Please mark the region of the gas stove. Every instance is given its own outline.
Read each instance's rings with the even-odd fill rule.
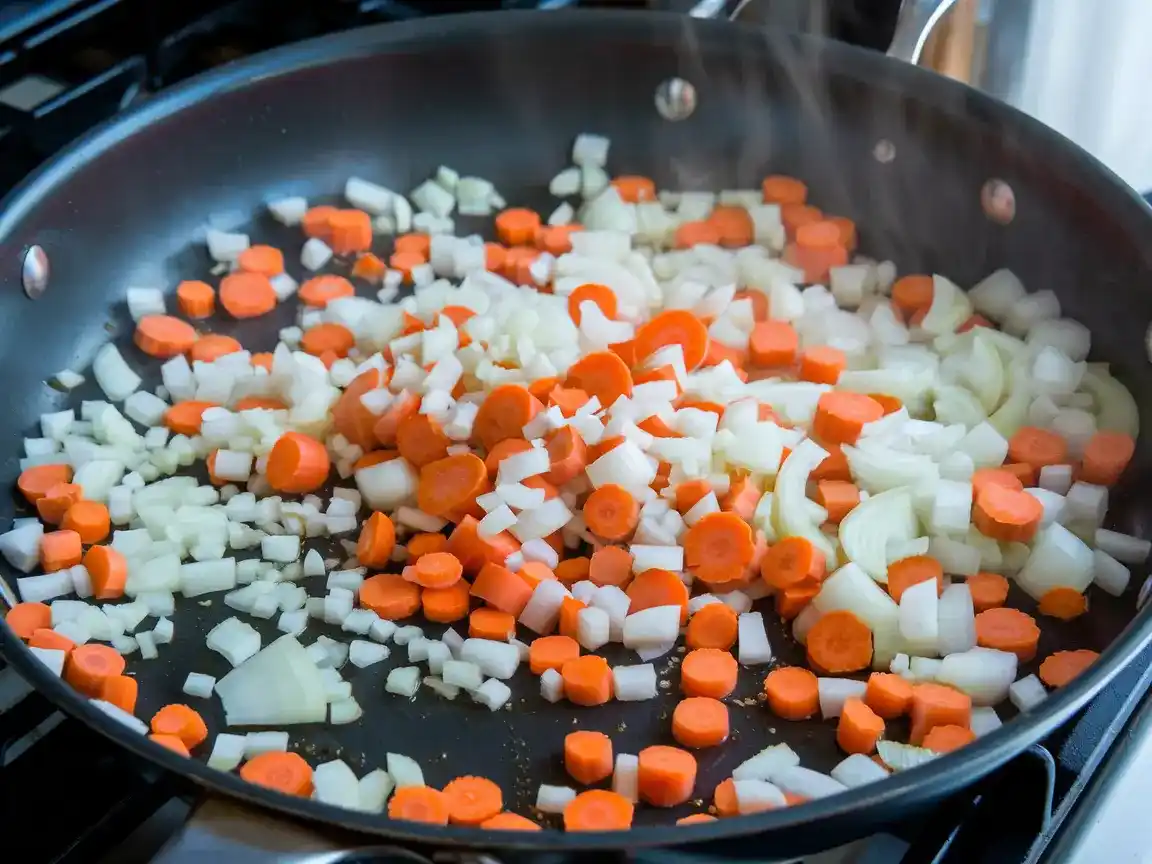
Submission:
[[[453,11],[574,6],[636,6],[689,11],[692,0],[650,0],[643,2],[560,0],[190,0],[56,0],[0,2],[0,191],[6,191],[66,143],[121,110],[199,71],[270,47],[345,28]],[[372,838],[338,837],[204,796],[183,781],[135,759],[84,726],[66,718],[0,661],[0,832],[21,864],[93,862],[187,864],[212,858],[229,862],[303,862],[368,860],[445,861],[432,850],[381,849]],[[1142,767],[1152,755],[1152,646],[1091,703],[1050,738],[939,807],[932,816],[804,859],[805,864],[1006,864],[1128,860],[1147,845],[1138,833],[1152,780]],[[899,0],[837,0],[825,6],[831,35],[882,50],[890,36]],[[637,860],[708,860],[701,856],[660,851],[632,855]],[[521,857],[453,855],[452,863],[520,861]],[[747,859],[767,862],[760,838],[750,838]]]

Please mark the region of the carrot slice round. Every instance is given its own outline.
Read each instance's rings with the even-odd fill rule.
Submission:
[[[147,315],[138,321],[134,337],[135,344],[144,352],[156,358],[170,358],[187,352],[197,342],[197,333],[193,327],[180,319],[165,315]]]
[[[657,315],[638,329],[635,338],[635,354],[642,362],[661,348],[678,343],[683,349],[685,367],[691,372],[701,364],[708,350],[709,339],[706,325],[688,310],[667,310]]]

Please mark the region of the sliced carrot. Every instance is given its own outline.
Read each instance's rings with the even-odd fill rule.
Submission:
[[[925,735],[921,746],[937,753],[947,753],[958,749],[976,740],[976,735],[968,728],[956,725],[939,725],[934,727]]]
[[[28,646],[51,650],[60,650],[69,653],[76,647],[76,642],[48,628],[37,628],[28,640]]]
[[[589,401],[590,397],[586,392],[578,388],[572,388],[557,386],[548,391],[547,400],[549,404],[559,406],[564,417],[571,417]]]
[[[469,615],[470,603],[470,584],[465,580],[461,579],[449,586],[436,588],[432,587],[424,589],[421,594],[421,604],[424,617],[431,622],[440,623],[452,623],[466,619]]]
[[[674,507],[682,515],[687,512],[711,491],[711,485],[706,479],[693,479],[677,484],[675,491]]]
[[[809,670],[802,667],[781,667],[775,669],[766,676],[763,687],[769,708],[778,716],[787,720],[803,720],[814,716],[819,710],[818,686],[816,676]]]
[[[110,515],[107,507],[99,502],[82,500],[75,503],[67,510],[61,523],[62,529],[75,531],[79,535],[83,544],[88,545],[99,543],[107,537],[110,531]]]
[[[976,470],[972,476],[972,482],[974,498],[979,496],[982,491],[989,485],[998,485],[1016,491],[1022,491],[1024,487],[1019,477],[1012,472],[1003,467],[997,468],[985,468]]]
[[[579,556],[560,561],[554,571],[557,579],[566,585],[570,585],[588,578],[590,571],[591,561],[589,557]]]
[[[625,588],[632,579],[632,556],[624,547],[612,546],[604,546],[594,552],[591,558],[588,577],[592,582],[599,586],[610,585]]]
[[[824,459],[810,475],[810,479],[815,481],[830,480],[849,482],[853,480],[846,457],[840,447],[836,445],[828,448],[829,456]]]
[[[81,500],[83,489],[80,485],[71,483],[60,483],[49,489],[45,495],[36,501],[36,510],[41,520],[50,525],[60,525],[69,509],[76,503]]]
[[[675,825],[690,825],[708,823],[716,821],[716,817],[706,813],[698,813],[676,819]]]
[[[580,793],[566,806],[563,815],[564,827],[566,831],[607,831],[626,830],[631,827],[634,813],[634,805],[627,797],[611,791],[594,789]]]
[[[698,610],[689,620],[686,633],[686,643],[689,649],[714,649],[726,651],[735,644],[738,632],[738,617],[734,610],[723,603],[711,603]]]
[[[685,656],[681,666],[681,690],[688,696],[706,696],[711,698],[720,699],[730,695],[737,683],[738,667],[735,658],[728,651],[709,648],[691,650]]]
[[[5,616],[4,621],[17,637],[26,641],[30,640],[36,631],[51,628],[51,611],[49,606],[43,603],[35,602],[21,602],[11,607]]]
[[[501,614],[505,614],[514,620],[521,613],[531,597],[532,590],[521,577],[504,567],[491,563],[484,563],[471,587],[471,594],[482,599]]]
[[[329,236],[328,243],[336,254],[343,255],[369,250],[372,240],[372,225],[370,215],[364,211],[353,209],[341,209],[330,215],[328,220]]]
[[[130,714],[135,714],[138,692],[138,683],[135,678],[123,675],[105,678],[101,686],[100,698],[104,701],[117,706],[122,710]]]
[[[819,208],[805,204],[782,204],[780,210],[781,221],[785,229],[786,238],[793,242],[798,230],[805,225],[823,220],[824,216]]]
[[[507,249],[500,244],[491,242],[484,243],[485,253],[485,269],[490,272],[496,273],[500,273],[504,271],[507,253]]]
[[[81,563],[83,557],[82,542],[79,534],[71,530],[58,530],[46,533],[41,537],[40,550],[40,562],[43,569],[46,573],[53,572],[69,568]]]
[[[545,252],[557,257],[572,250],[572,235],[585,230],[583,226],[574,223],[560,226],[542,226],[538,232],[535,241],[538,248]]]
[[[1005,463],[1002,467],[1003,470],[1013,475],[1021,484],[1025,488],[1030,488],[1036,486],[1038,478],[1039,470],[1031,465],[1021,462]]]
[[[615,352],[605,350],[586,354],[569,367],[566,380],[566,386],[583,390],[591,397],[597,397],[603,406],[611,406],[620,396],[632,396],[632,379],[630,370]]]
[[[712,210],[708,220],[719,232],[719,245],[729,248],[739,248],[752,245],[754,241],[754,226],[750,213],[743,206],[719,205]]]
[[[134,336],[134,343],[145,353],[157,358],[170,358],[187,352],[197,341],[197,333],[191,325],[177,318],[166,315],[148,315],[138,320]]]
[[[851,219],[841,216],[832,216],[826,219],[837,227],[839,234],[839,244],[843,246],[849,252],[855,251],[857,244],[857,229],[855,224]]]
[[[277,303],[277,296],[268,277],[257,273],[235,272],[221,279],[219,290],[219,303],[233,318],[244,319],[261,316],[273,310]]]
[[[189,750],[193,749],[205,740],[208,734],[206,723],[200,714],[188,706],[176,703],[163,706],[152,718],[150,724],[153,733],[177,736]]]
[[[688,310],[665,310],[640,327],[635,334],[635,354],[640,361],[645,360],[661,348],[678,343],[683,349],[685,367],[690,371],[694,370],[703,360],[707,352],[709,341],[706,325]]]
[[[805,283],[825,282],[828,278],[830,269],[848,264],[848,250],[842,243],[841,230],[839,225],[826,219],[812,221],[805,221],[797,226],[793,234],[794,242],[786,246],[783,258],[786,262],[803,270]]]
[[[543,477],[547,482],[557,486],[570,482],[583,472],[587,463],[587,448],[583,439],[574,426],[563,426],[548,433],[545,438],[545,442],[550,461],[549,471]]]
[[[908,713],[912,704],[913,691],[911,683],[898,675],[890,673],[871,673],[863,699],[865,704],[882,719],[894,719]]]
[[[875,713],[860,698],[848,698],[843,705],[837,728],[837,744],[844,751],[850,754],[870,754],[874,749],[885,728],[884,720]]]
[[[691,221],[681,223],[674,231],[673,244],[676,249],[689,249],[698,245],[719,245],[721,238],[721,233],[719,227],[709,221]]]
[[[606,660],[598,655],[585,655],[569,661],[561,668],[565,697],[575,705],[592,706],[604,704],[612,698],[613,690],[612,672]]]
[[[713,793],[713,806],[719,816],[723,818],[730,818],[740,815],[738,801],[736,795],[734,782],[733,778],[728,778],[715,787]]]
[[[757,483],[749,476],[732,479],[729,490],[719,501],[722,511],[735,513],[747,522],[752,522],[756,507],[762,496],[762,491]],[[754,564],[759,568],[759,559]]]
[[[697,760],[691,753],[676,747],[657,745],[643,748],[638,755],[637,785],[640,799],[655,807],[673,807],[684,803],[692,797],[697,771]]]
[[[313,770],[299,754],[291,752],[273,751],[259,754],[247,760],[240,768],[240,777],[251,784],[273,789],[284,794],[302,796],[311,796],[313,789]]]
[[[625,590],[630,599],[629,614],[660,606],[679,606],[681,610],[681,624],[687,623],[689,593],[687,587],[677,573],[660,569],[649,569],[635,576]]]
[[[807,201],[808,190],[806,184],[794,177],[783,175],[768,175],[762,182],[762,191],[764,203],[787,204],[803,204]]]
[[[480,458],[470,452],[446,457],[426,464],[421,468],[417,494],[419,508],[436,516],[448,517],[456,511],[473,505],[476,497],[489,489],[487,469]]]
[[[1073,620],[1086,612],[1088,608],[1087,599],[1084,594],[1069,587],[1056,587],[1046,592],[1040,599],[1038,608],[1039,614],[1057,618],[1064,621]]]
[[[1040,630],[1033,617],[1019,610],[1007,607],[1002,607],[987,610],[978,614],[975,619],[978,646],[1015,653],[1021,662],[1029,662],[1035,655],[1040,634]]]
[[[684,747],[695,749],[718,746],[729,737],[729,716],[727,706],[719,700],[708,697],[690,697],[680,701],[673,712],[672,723],[672,733],[675,740]]]
[[[389,267],[400,272],[405,283],[411,283],[413,279],[413,272],[416,268],[428,263],[425,256],[412,252],[396,252],[389,257]],[[424,329],[422,321],[416,331]],[[410,335],[406,331],[404,335]]]
[[[487,449],[488,453],[485,459],[485,464],[489,477],[496,478],[500,462],[513,455],[533,449],[532,444],[522,438],[507,438]]]
[[[270,278],[274,277],[284,272],[284,256],[280,249],[266,245],[254,245],[242,251],[235,262],[240,270],[261,274]]]
[[[190,757],[190,753],[186,745],[175,735],[153,733],[148,735],[148,739],[184,757]]]
[[[416,468],[421,468],[430,463],[448,456],[447,449],[452,443],[437,420],[430,415],[417,413],[403,419],[398,426],[396,436],[396,445],[401,455]]]
[[[889,564],[887,588],[893,599],[899,603],[904,591],[916,584],[926,581],[935,580],[938,596],[943,590],[943,567],[938,560],[926,555],[908,557]]]
[[[399,453],[395,450],[374,450],[374,451],[366,453],[353,463],[353,470],[358,471],[368,467],[399,458]]]
[[[826,568],[825,558],[821,550],[804,537],[794,536],[782,539],[770,548],[761,560],[761,576],[768,585],[779,590],[783,590],[807,582],[814,581],[818,583],[824,579]]]
[[[1027,464],[1037,471],[1046,466],[1066,463],[1068,458],[1067,444],[1063,437],[1049,430],[1027,426],[1019,429],[1009,440],[1008,458],[1010,462]]]
[[[976,327],[981,327],[992,328],[993,326],[989,320],[983,316],[978,314],[974,314],[964,321],[957,329],[957,333],[964,333]]]
[[[308,209],[303,217],[301,226],[305,236],[326,240],[330,238],[330,233],[329,221],[332,215],[337,212],[337,208],[329,205],[320,205]]]
[[[236,412],[248,410],[287,410],[289,406],[281,400],[271,397],[266,397],[248,396],[239,400],[234,404],[233,409]]]
[[[180,310],[187,317],[194,319],[203,319],[211,316],[215,312],[216,298],[215,290],[206,282],[195,280],[181,281],[177,287],[177,299]]]
[[[988,537],[1004,542],[1028,542],[1035,536],[1043,517],[1043,505],[1034,497],[1025,491],[1011,489],[991,482],[976,496],[972,512],[972,521],[979,532]]]
[[[587,448],[587,462],[590,464],[596,461],[604,455],[614,449],[626,440],[623,436],[611,436],[602,439],[600,442]]]
[[[516,618],[512,614],[493,608],[479,608],[472,611],[469,616],[469,637],[498,641],[506,641],[516,633]]]
[[[522,564],[516,574],[524,582],[533,590],[543,581],[552,580],[556,578],[554,572],[545,564],[541,562],[530,561]]]
[[[478,521],[473,515],[465,515],[457,524],[449,537],[447,550],[454,554],[462,563],[465,573],[470,575],[479,573],[487,562],[503,567],[508,556],[519,549],[519,543],[506,531],[493,537],[481,538],[477,532]]]
[[[640,503],[623,487],[613,484],[606,484],[593,491],[584,502],[583,514],[588,529],[598,536],[610,542],[624,540],[631,535],[639,521]]]
[[[41,498],[53,487],[59,483],[70,483],[73,476],[72,468],[65,464],[47,464],[30,467],[21,472],[17,482],[18,488],[28,502],[34,505]]]
[[[412,564],[425,554],[447,551],[448,538],[443,534],[428,532],[412,535],[405,544],[408,555],[408,563]]]
[[[579,614],[583,609],[587,608],[586,604],[571,596],[563,598],[560,609],[558,628],[560,635],[568,637],[574,640],[578,639],[579,631]]]
[[[321,356],[329,350],[341,358],[346,357],[355,345],[355,336],[351,330],[340,324],[332,322],[326,322],[311,327],[305,331],[301,339],[300,346],[303,351],[314,356]]]
[[[611,184],[616,190],[622,200],[627,203],[637,203],[656,200],[656,184],[651,178],[637,175],[623,175],[612,179]]]
[[[1135,441],[1132,437],[1124,433],[1101,431],[1095,433],[1085,445],[1078,476],[1083,482],[1109,486],[1115,484],[1120,478],[1134,455]]]
[[[799,375],[801,380],[821,384],[836,384],[840,375],[846,368],[847,362],[844,352],[831,346],[814,346],[801,351]]]
[[[931,275],[915,274],[902,277],[893,284],[891,295],[893,303],[906,320],[919,311],[928,309],[931,305],[934,294],[934,284]]]
[[[373,433],[378,443],[386,447],[395,447],[399,426],[406,419],[417,414],[421,403],[421,398],[417,394],[397,395],[391,404],[375,420],[373,427]]]
[[[125,658],[110,646],[96,643],[87,643],[76,647],[69,655],[65,664],[64,677],[75,689],[92,698],[99,698],[104,681],[111,677],[122,675],[126,665]]]
[[[538,638],[532,641],[529,647],[529,661],[530,669],[533,674],[541,675],[550,668],[560,672],[566,664],[580,656],[580,647],[574,638],[562,635],[553,635]]]
[[[607,319],[615,319],[618,313],[618,299],[615,291],[605,285],[596,283],[586,283],[577,287],[568,297],[568,307],[569,315],[574,323],[579,326],[581,322],[580,304],[586,301],[594,303]]]
[[[697,578],[711,584],[720,584],[742,578],[755,553],[755,544],[751,527],[737,514],[729,512],[708,513],[687,530],[683,538],[685,564]]]
[[[330,459],[325,445],[315,438],[298,432],[286,432],[277,439],[268,456],[266,478],[274,490],[291,494],[304,494],[316,490],[326,482],[330,469]]]
[[[395,237],[393,248],[394,252],[402,252],[415,253],[427,258],[430,254],[431,238],[428,233],[413,232]]]
[[[973,600],[974,610],[978,613],[993,608],[1003,606],[1007,600],[1009,589],[1008,579],[999,574],[988,572],[981,572],[968,577],[965,581]]]
[[[297,295],[302,303],[308,306],[324,309],[333,300],[345,297],[351,297],[355,295],[355,288],[346,278],[331,274],[324,274],[305,281],[301,286]]]
[[[534,246],[535,238],[533,238],[531,246],[515,246],[507,250],[505,255],[503,271],[506,278],[518,285],[534,285],[534,281],[531,271],[531,265],[541,256],[541,251]]]
[[[497,784],[487,778],[472,776],[464,776],[452,780],[443,788],[442,793],[447,800],[449,811],[449,820],[451,824],[476,826],[498,815],[503,808],[503,798],[501,789]]]
[[[541,219],[539,214],[526,208],[511,208],[503,211],[495,217],[495,228],[500,241],[507,246],[529,245],[533,243],[537,232],[541,226]]]
[[[373,611],[381,618],[389,620],[399,620],[414,616],[421,607],[421,589],[415,584],[406,580],[399,574],[377,574],[367,578],[360,587],[359,596],[360,605]]]
[[[370,282],[379,282],[387,272],[387,265],[381,258],[370,252],[365,252],[358,256],[350,272],[353,277],[360,278]]]
[[[611,739],[601,732],[580,730],[568,733],[564,740],[564,761],[565,769],[572,778],[582,785],[593,785],[611,776],[613,772],[614,758]]]
[[[459,559],[450,552],[439,552],[423,556],[412,566],[406,569],[406,578],[425,588],[447,588],[459,582],[463,575],[463,567]]]
[[[817,485],[816,500],[827,512],[827,522],[834,524],[839,524],[860,502],[860,490],[854,484],[841,481],[819,481]]]
[[[762,290],[752,289],[743,289],[736,292],[734,296],[734,301],[747,300],[751,301],[753,312],[753,318],[755,322],[762,322],[768,320],[769,316],[769,303],[767,295]]]
[[[198,435],[201,429],[203,413],[210,408],[219,407],[216,403],[197,400],[187,400],[175,404],[164,413],[164,425],[173,432],[190,436]]]
[[[855,672],[868,668],[872,659],[872,635],[870,629],[853,613],[841,610],[823,614],[808,632],[806,646],[809,665],[819,674],[834,675]]]
[[[394,522],[384,513],[375,510],[363,524],[357,543],[357,559],[363,565],[375,568],[382,568],[386,566],[395,547],[395,531]]]
[[[1099,658],[1098,652],[1085,649],[1056,652],[1047,657],[1040,665],[1038,674],[1042,682],[1053,689],[1065,686]]]
[[[766,320],[756,323],[749,338],[749,358],[754,365],[761,367],[779,367],[790,366],[795,362],[799,346],[799,335],[789,322]]]
[[[488,830],[524,831],[539,831],[543,830],[541,826],[527,818],[511,812],[503,812],[479,824],[480,828]]]
[[[933,683],[921,683],[913,686],[913,693],[911,711],[911,731],[909,743],[920,746],[929,732],[937,726],[957,725],[966,728],[970,728],[971,710],[971,699],[965,694],[946,686]]]
[[[96,546],[91,547],[84,556],[83,563],[88,572],[95,598],[102,600],[115,599],[122,596],[126,587],[128,575],[128,566],[126,557],[120,552],[110,546]]]
[[[515,384],[500,385],[489,392],[479,409],[473,424],[473,435],[488,452],[499,443],[510,438],[523,438],[522,428],[542,409],[542,405],[525,387]]]
[[[812,428],[813,435],[821,442],[827,444],[855,444],[866,424],[877,421],[884,416],[883,408],[874,400],[864,394],[842,391],[831,391],[821,395],[818,401]]]
[[[776,592],[774,600],[774,606],[777,613],[785,621],[795,619],[820,591],[820,583],[812,582],[803,582],[797,585]]]

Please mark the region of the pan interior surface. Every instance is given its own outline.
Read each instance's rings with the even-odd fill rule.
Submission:
[[[568,163],[573,137],[586,130],[611,138],[610,173],[651,175],[662,190],[756,188],[766,173],[792,174],[807,181],[813,202],[856,220],[865,254],[895,260],[901,272],[941,272],[967,288],[998,267],[1009,267],[1030,288],[1055,290],[1067,314],[1093,329],[1095,360],[1108,361],[1136,398],[1146,425],[1152,394],[1144,336],[1152,317],[1152,224],[1120,184],[1058,136],[968,90],[853,49],[747,29],[655,16],[535,14],[436,20],[436,27],[381,28],[294,47],[192,84],[79,146],[23,191],[0,219],[2,336],[7,375],[0,418],[6,476],[16,478],[19,438],[33,434],[40,414],[76,403],[43,383],[62,368],[84,369],[104,340],[131,343],[131,324],[123,300],[127,286],[173,286],[184,278],[205,278],[211,265],[201,240],[203,225],[246,226],[254,240],[286,249],[289,273],[301,278],[298,232],[272,223],[260,203],[289,193],[332,202],[350,175],[407,193],[442,164],[492,181],[509,203],[550,211],[547,182]],[[343,757],[359,773],[382,766],[389,750],[414,757],[435,786],[462,774],[486,775],[503,786],[507,808],[527,812],[540,782],[567,784],[560,758],[565,733],[593,728],[611,735],[617,752],[634,753],[653,743],[671,743],[670,716],[679,695],[678,652],[657,661],[661,692],[655,701],[582,709],[542,701],[535,677],[519,672],[510,709],[492,712],[461,697],[450,703],[425,690],[412,702],[382,692],[386,671],[407,661],[395,646],[390,661],[364,670],[344,670],[366,715],[354,725],[292,728],[293,747],[313,763]],[[712,788],[746,758],[771,743],[786,741],[813,769],[828,770],[841,759],[829,723],[779,721],[757,701],[764,670],[745,670],[731,702],[732,741],[699,755],[698,799],[673,812],[638,808],[638,825],[659,825],[708,806]],[[221,676],[231,667],[203,643],[209,627],[234,614],[215,596],[177,601],[175,641],[151,661],[129,658],[140,685],[139,717],[175,700],[189,671]],[[1118,599],[1094,592],[1091,613],[1070,624],[1045,620],[1039,656],[1065,648],[1106,649],[1135,617],[1134,591]],[[1143,442],[1110,511],[1118,530],[1146,533],[1149,444]],[[294,316],[289,305],[255,324],[212,318],[210,330],[235,335],[252,350],[269,350]],[[51,282],[41,299],[30,301],[21,290],[16,260],[31,243],[43,247],[51,263]],[[689,118],[670,123],[653,104],[659,85],[676,76],[694,84],[699,102]],[[1017,213],[1008,226],[986,218],[979,195],[990,178],[1009,184]],[[741,822],[750,827],[797,822],[863,801],[866,793],[851,793],[839,804]],[[772,614],[765,615],[780,663],[802,662],[802,652]],[[351,826],[395,832],[397,823],[323,810]],[[213,733],[225,730],[217,702],[200,704]],[[1089,694],[1086,680],[1061,703],[1064,716]],[[312,622],[303,641],[322,633],[347,640],[349,634]],[[957,771],[933,789],[942,796],[970,776]],[[491,220],[459,220],[457,234],[486,229]],[[530,842],[546,845],[578,842],[550,833]],[[272,641],[276,627],[241,615]],[[143,370],[143,354],[125,347],[128,362]],[[734,822],[700,836],[745,831]],[[982,742],[982,770],[998,761]],[[621,649],[609,662],[638,662]],[[1060,719],[1055,708],[1037,726]]]

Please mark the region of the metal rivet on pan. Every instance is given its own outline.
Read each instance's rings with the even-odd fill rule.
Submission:
[[[50,274],[50,268],[48,258],[41,246],[33,245],[26,251],[22,264],[22,282],[25,293],[31,299],[38,299],[47,288]]]
[[[894,143],[887,139],[882,139],[876,143],[873,149],[873,155],[876,160],[885,164],[892,162],[896,155]]]
[[[697,107],[697,95],[695,87],[689,82],[680,78],[672,78],[662,82],[657,88],[655,94],[655,102],[657,109],[661,116],[670,121],[681,121],[690,117]]]
[[[981,202],[984,212],[991,220],[1003,225],[1009,224],[1014,218],[1016,211],[1016,205],[1013,189],[1005,182],[998,179],[990,179],[984,185],[981,191]]]

